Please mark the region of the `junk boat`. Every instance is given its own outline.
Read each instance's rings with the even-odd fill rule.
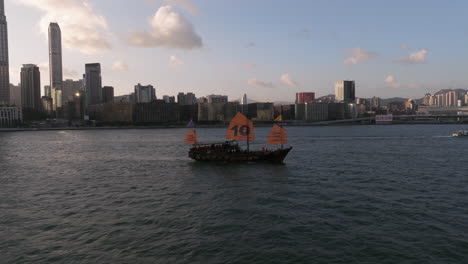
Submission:
[[[189,157],[197,161],[214,162],[245,163],[243,162],[262,163],[282,163],[293,147],[284,148],[283,145],[288,143],[287,132],[283,127],[275,124],[272,129],[268,137],[268,145],[282,145],[277,149],[271,150],[264,148],[254,151],[250,150],[250,141],[255,140],[253,122],[241,113],[237,113],[230,123],[226,135],[227,141],[212,143],[199,143],[197,135],[195,130],[190,130],[186,136],[185,143],[193,145],[189,151]],[[242,150],[237,141],[247,141],[247,150]]]
[[[453,134],[452,137],[468,137],[468,131],[458,131],[458,132]]]

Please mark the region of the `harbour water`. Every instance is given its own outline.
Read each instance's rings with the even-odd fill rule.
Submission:
[[[455,132],[468,126],[408,125],[380,126],[288,127],[290,141],[294,148],[286,160],[286,165],[247,164],[206,164],[192,162],[187,156],[188,147],[182,144],[186,129],[23,132],[21,133],[0,133],[0,263],[465,263],[468,259],[468,139],[448,137]],[[200,140],[208,141],[224,139],[225,129],[199,129]],[[258,147],[263,147],[269,128],[258,128],[256,134]]]

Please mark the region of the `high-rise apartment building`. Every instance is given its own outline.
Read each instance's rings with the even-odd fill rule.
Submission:
[[[454,91],[451,91],[446,93],[447,102],[446,103],[447,106],[457,106],[458,104],[458,92]]]
[[[50,79],[51,95],[53,103],[53,110],[55,110],[62,107],[64,102],[63,97],[63,80],[62,57],[61,30],[57,23],[50,23],[48,32],[49,44],[49,71]]]
[[[87,106],[101,103],[102,87],[101,67],[99,63],[85,64],[85,79],[86,105]]]
[[[22,109],[28,109],[38,111],[42,111],[41,91],[40,74],[39,67],[33,64],[24,64],[21,70],[21,79]]]
[[[8,38],[7,23],[5,13],[4,4],[4,0],[0,0],[0,105],[9,105],[10,95],[9,70],[8,42]]]
[[[114,101],[114,87],[110,86],[104,86],[102,89],[102,99],[103,103],[110,103]]]
[[[300,93],[296,93],[296,104],[303,104],[313,102],[315,99],[315,93],[311,92],[302,92]]]
[[[179,92],[177,96],[177,103],[180,105],[194,105],[197,103],[197,99],[194,93],[189,92],[186,94],[182,92]]]
[[[228,96],[222,95],[209,95],[208,98],[208,103],[227,103],[228,101]]]
[[[356,98],[355,95],[355,82],[353,81],[348,81],[344,80],[346,81],[339,81],[335,83],[335,91],[336,101],[341,102],[354,102]]]
[[[149,103],[156,100],[156,93],[155,89],[152,85],[148,85],[144,86],[140,84],[139,84],[137,85],[136,85],[134,90],[135,98],[135,103]]]

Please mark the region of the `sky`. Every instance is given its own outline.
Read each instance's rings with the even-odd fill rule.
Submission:
[[[395,97],[420,98],[426,93],[451,88],[468,88],[468,0],[441,0],[293,0],[289,1],[269,0],[4,0],[9,33],[10,80],[18,84],[21,65],[31,63],[40,65],[42,86],[48,84],[48,52],[47,29],[50,22],[59,22],[62,32],[64,79],[79,79],[84,72],[85,63],[101,62],[103,85],[115,87],[115,95],[130,94],[137,83],[153,85],[159,98],[165,95],[175,95],[179,92],[194,92],[198,97],[214,94],[228,95],[231,100],[239,99],[245,92],[252,99],[260,101],[294,101],[296,92],[315,92],[318,97],[334,93],[334,83],[339,80],[355,80],[357,97]]]

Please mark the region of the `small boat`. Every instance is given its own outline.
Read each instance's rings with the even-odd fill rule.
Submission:
[[[237,113],[230,123],[226,135],[227,141],[210,143],[199,143],[197,135],[195,130],[189,131],[185,139],[185,143],[193,145],[189,151],[189,157],[197,161],[214,162],[239,163],[251,162],[254,163],[283,163],[287,155],[291,151],[292,147],[284,148],[283,145],[288,143],[287,132],[284,128],[275,124],[272,129],[268,137],[268,145],[281,145],[281,147],[276,149],[271,149],[263,148],[260,150],[250,150],[250,141],[255,140],[253,122],[246,117],[241,113]],[[247,141],[247,149],[242,150],[237,141]]]
[[[468,131],[463,131],[461,130],[456,133],[452,134],[452,137],[468,137]]]

